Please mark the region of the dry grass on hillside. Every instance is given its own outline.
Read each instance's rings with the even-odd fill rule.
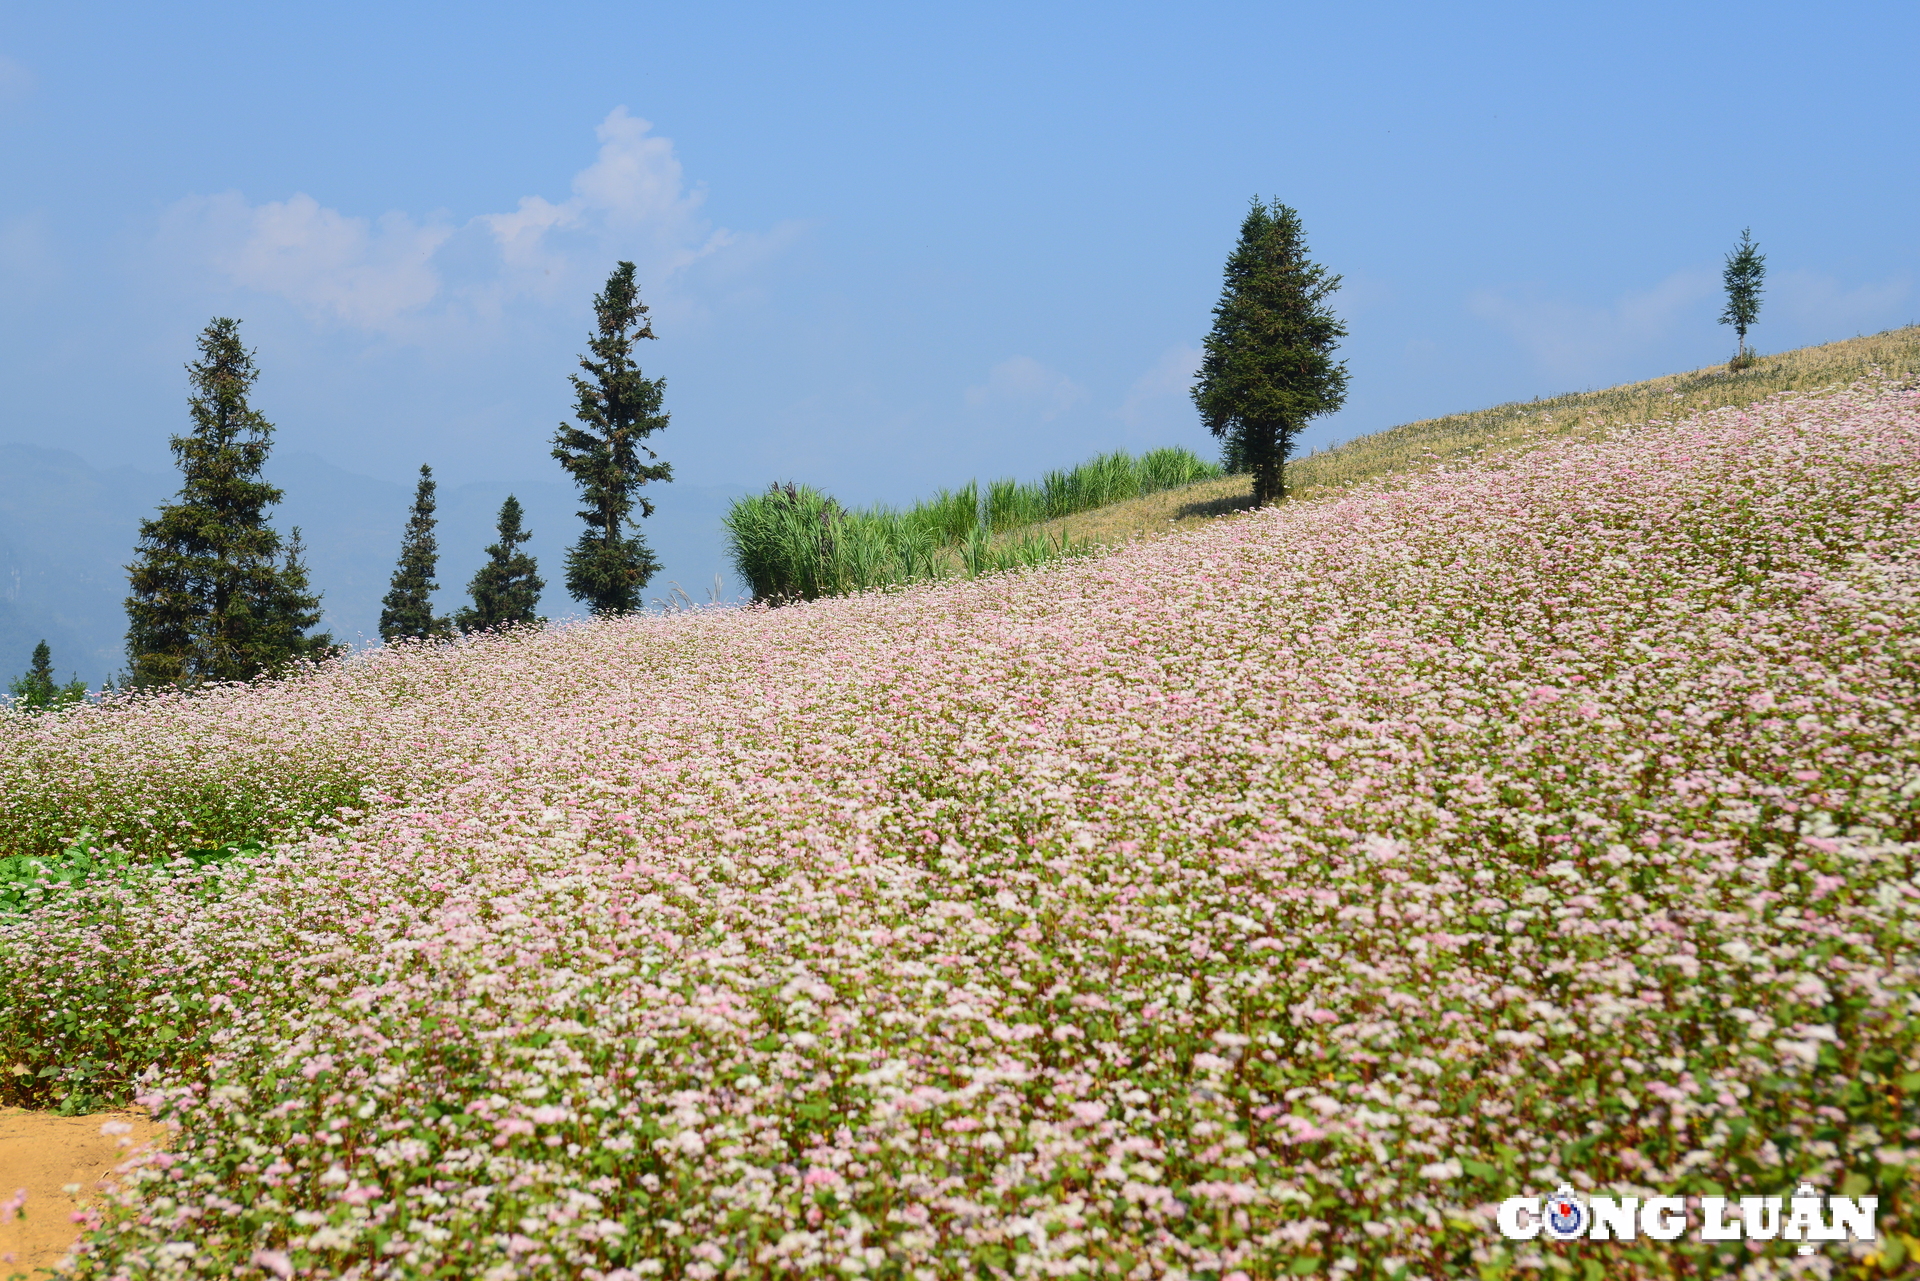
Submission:
[[[1920,325],[1759,358],[1754,366],[1735,373],[1720,365],[1646,381],[1416,422],[1373,433],[1291,462],[1287,482],[1295,497],[1313,497],[1383,475],[1421,471],[1441,461],[1522,448],[1550,438],[1601,434],[1611,427],[1714,408],[1749,404],[1784,390],[1807,390],[1855,381],[1876,369],[1895,381],[1920,377]],[[1103,544],[1189,526],[1251,507],[1251,481],[1243,475],[1200,482],[1014,532],[1014,540],[1040,533]]]

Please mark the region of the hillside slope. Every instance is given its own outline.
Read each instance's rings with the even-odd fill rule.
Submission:
[[[281,684],[0,722],[0,833],[88,821],[153,860],[214,811],[286,826],[253,861],[115,880],[0,924],[0,1101],[43,1106],[138,1094],[181,1132],[94,1222],[78,1276],[641,1277],[1490,1277],[1544,1268],[1585,1277],[1899,1275],[1920,1231],[1920,895],[1913,878],[1920,847],[1920,392],[1882,386],[1771,401],[1372,485],[1029,571],[791,606],[605,621],[442,647],[388,649]],[[1500,1199],[1573,1183],[1612,1195],[1782,1194],[1799,1181],[1879,1198],[1879,1245],[1736,1240],[1510,1245],[1491,1220]],[[306,829],[360,769],[358,805]]]
[[[1745,406],[1782,391],[1802,391],[1847,384],[1878,374],[1894,384],[1920,378],[1920,325],[1762,357],[1754,367],[1735,373],[1720,365],[1630,384],[1419,421],[1359,437],[1334,448],[1302,456],[1287,465],[1288,484],[1297,498],[1315,497],[1385,475],[1410,474],[1449,460],[1519,449],[1550,440],[1591,434],[1657,418],[1676,418],[1716,408]],[[1252,502],[1249,479],[1226,476],[1037,526],[1033,532],[1106,544],[1174,528],[1182,528],[1247,509]]]

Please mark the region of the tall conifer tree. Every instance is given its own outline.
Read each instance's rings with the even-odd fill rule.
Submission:
[[[248,394],[258,376],[252,354],[241,344],[236,320],[216,317],[197,339],[201,358],[189,365],[193,430],[170,441],[184,477],[177,499],[142,523],[135,561],[129,568],[128,684],[192,686],[207,681],[247,680],[302,658],[321,658],[332,650],[331,636],[308,633],[320,620],[318,597],[309,592],[297,531],[280,565],[281,539],[267,523],[267,511],[282,498],[282,491],[260,479],[274,427],[248,404]]]
[[[1743,229],[1740,241],[1726,259],[1723,281],[1728,301],[1718,323],[1735,326],[1737,335],[1737,349],[1733,367],[1742,369],[1753,362],[1746,345],[1747,332],[1756,320],[1760,309],[1762,288],[1765,272],[1765,259],[1752,239],[1750,229]]]
[[[452,622],[462,631],[479,631],[514,625],[532,625],[544,621],[535,614],[545,582],[538,576],[536,558],[517,549],[533,535],[521,529],[522,509],[515,496],[508,495],[500,510],[497,524],[498,542],[486,549],[489,559],[468,584],[474,605],[457,610]]]
[[[566,556],[566,584],[570,594],[601,616],[640,609],[643,589],[660,566],[632,519],[636,506],[643,517],[653,515],[653,503],[639,491],[649,481],[671,481],[671,468],[642,440],[668,425],[669,415],[661,410],[665,379],[646,379],[632,356],[638,340],[655,338],[635,281],[635,264],[621,261],[594,302],[599,329],[580,365],[589,377],[571,376],[577,399],[574,424],[561,424],[554,439],[553,455],[581,488],[586,505],[579,513],[588,528]]]
[[[439,586],[434,580],[437,567],[437,541],[435,535],[436,486],[429,466],[422,464],[411,515],[404,533],[398,562],[384,600],[378,631],[385,642],[405,638],[422,639],[447,635],[450,620],[433,616],[431,595]]]
[[[1257,198],[1242,225],[1239,242],[1226,264],[1224,286],[1193,397],[1210,431],[1223,441],[1224,459],[1230,470],[1251,472],[1256,506],[1286,497],[1284,466],[1297,435],[1312,417],[1338,410],[1346,395],[1347,370],[1331,356],[1346,330],[1326,301],[1341,281],[1308,258],[1302,226],[1297,211],[1276,201],[1265,206]]]

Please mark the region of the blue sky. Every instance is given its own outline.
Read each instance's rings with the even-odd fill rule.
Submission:
[[[1308,438],[1320,444],[1424,416],[1723,361],[1733,336],[1716,323],[1720,258],[1749,224],[1768,257],[1770,290],[1754,338],[1767,351],[1920,320],[1920,170],[1910,56],[1920,45],[1920,7],[1903,4],[1421,4],[415,5],[383,4],[12,5],[0,35],[0,438],[165,471],[167,435],[185,429],[183,363],[210,315],[241,316],[263,372],[254,403],[279,425],[278,443],[371,477],[402,482],[427,461],[450,483],[560,479],[547,453],[598,285],[618,257],[636,260],[661,340],[641,352],[646,372],[667,377],[672,426],[656,443],[687,485],[749,487],[799,478],[855,501],[903,501],[970,475],[1031,475],[1108,448],[1181,444],[1212,453],[1185,392],[1240,216],[1255,193],[1299,208],[1316,257],[1344,276],[1351,400]]]

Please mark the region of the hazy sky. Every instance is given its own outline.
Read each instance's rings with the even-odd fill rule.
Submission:
[[[1748,224],[1768,256],[1770,288],[1754,339],[1769,351],[1920,320],[1920,166],[1912,58],[1920,43],[1920,6],[1904,3],[937,5],[529,4],[115,5],[80,3],[9,6],[0,31],[0,438],[73,449],[91,461],[167,469],[166,436],[185,429],[183,365],[209,316],[240,316],[263,371],[254,404],[279,425],[279,444],[391,481],[430,461],[448,483],[561,478],[546,450],[591,320],[590,297],[618,257],[637,260],[660,338],[640,353],[646,372],[667,377],[672,426],[655,443],[689,483],[747,486],[800,478],[857,501],[905,499],[972,474],[1028,476],[1104,449],[1178,443],[1213,453],[1185,394],[1240,216],[1255,193],[1299,208],[1316,257],[1344,276],[1352,398],[1312,436],[1321,443],[1436,413],[1630,379],[1727,358],[1733,334],[1716,323],[1721,258]]]

